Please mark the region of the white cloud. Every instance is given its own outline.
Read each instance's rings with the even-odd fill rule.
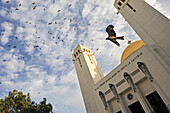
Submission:
[[[6,70],[9,70],[6,72],[11,73],[22,71],[22,70],[24,67],[24,62],[23,61],[19,61],[15,59],[11,59],[4,64],[6,65],[4,65]]]
[[[1,11],[0,9],[0,15],[4,16],[8,15],[7,14],[6,10],[2,9]]]
[[[0,46],[0,51],[4,50],[4,48]]]
[[[168,0],[158,0],[160,1],[156,0],[146,0],[146,2],[156,9],[169,18],[170,18],[170,14],[169,10],[170,4]]]
[[[35,38],[33,35],[29,35],[24,38],[26,41],[28,41],[30,41],[26,43],[28,43],[28,45],[33,45],[33,40],[34,42]],[[32,34],[32,33],[31,32],[31,34]]]
[[[81,94],[76,76],[76,74],[72,60],[72,53],[77,44],[79,43],[93,49],[93,51],[100,67],[105,75],[117,66],[120,62],[121,55],[124,49],[127,45],[127,41],[130,40],[135,41],[139,38],[123,18],[120,14],[116,15],[117,10],[113,6],[113,1],[106,0],[102,1],[87,0],[57,1],[53,4],[53,0],[36,0],[34,5],[32,5],[33,0],[29,1],[25,0],[9,0],[10,4],[5,4],[6,0],[3,0],[3,7],[0,11],[0,15],[9,21],[3,20],[1,26],[5,31],[0,31],[3,36],[1,36],[0,59],[0,80],[3,84],[0,88],[0,95],[13,89],[22,90],[24,92],[30,92],[32,100],[41,101],[45,96],[49,102],[53,104],[55,111],[62,113],[81,113],[85,112]],[[107,36],[105,29],[109,24],[113,24],[118,35],[125,35],[125,41],[120,41],[122,47],[118,48],[113,44],[104,40]],[[166,6],[169,2],[162,0],[148,0],[147,2],[167,16],[170,15],[169,10]],[[8,43],[11,44],[11,47],[4,46]],[[13,38],[13,36],[19,37],[17,39]],[[7,10],[5,5],[9,5]],[[19,7],[18,11],[14,10]],[[100,50],[96,51],[97,47]],[[15,46],[16,44],[16,48],[11,48]],[[40,47],[33,47],[37,45]],[[36,6],[35,10],[32,9]],[[13,34],[12,38],[9,37]],[[52,24],[48,23],[52,22]]]
[[[85,3],[82,13],[84,19],[89,13],[90,13],[93,7],[93,5],[92,4],[87,2],[88,3]]]
[[[36,79],[37,81],[37,77],[39,80],[39,78],[43,79],[43,77],[47,75],[46,71],[45,71],[39,66],[38,66],[34,65],[36,66],[32,65],[30,66],[26,66],[26,76],[31,79],[35,79],[34,80]]]
[[[0,25],[8,32],[10,32],[13,28],[14,27],[12,23],[5,22]]]
[[[1,33],[4,34],[1,38],[1,44],[4,45],[9,42],[9,38],[8,40],[9,37],[12,33],[13,27],[14,27],[12,23],[5,22],[1,24],[1,26],[4,30],[5,31]]]
[[[8,36],[7,38],[5,34],[2,38],[1,36],[1,44],[4,45],[9,42]]]
[[[51,12],[52,16],[57,16],[57,11],[61,8],[60,4],[51,4],[51,6],[50,4],[48,8],[49,12],[50,14]]]
[[[59,83],[64,84],[76,84],[75,78],[76,80],[77,78],[75,76],[76,74],[74,70],[70,70],[72,71],[70,72],[65,76],[62,76],[60,81],[59,82]]]
[[[11,87],[15,86],[15,83],[11,81],[3,81],[3,85],[6,86]]]
[[[17,27],[16,32],[18,34],[23,33],[24,32],[24,28],[22,27]]]

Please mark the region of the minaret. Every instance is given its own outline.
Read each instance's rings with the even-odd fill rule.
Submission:
[[[83,97],[87,113],[101,113],[98,108],[98,103],[96,103],[94,93],[92,89],[93,85],[102,79],[104,77],[103,74],[100,69],[94,56],[94,53],[88,48],[82,45],[78,44],[78,45],[74,51],[73,56],[72,54],[74,64],[76,69],[77,74],[79,82]],[[101,105],[101,102],[100,103]]]
[[[170,49],[169,51],[170,45],[170,20],[162,14],[152,7],[147,3],[143,0],[115,0],[114,6],[118,9],[118,13],[120,13],[139,36],[143,41],[146,44],[150,45],[154,50],[165,62],[169,67],[170,65]]]

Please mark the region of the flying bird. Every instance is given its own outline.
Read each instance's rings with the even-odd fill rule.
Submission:
[[[15,10],[19,10],[17,7]]]
[[[70,19],[70,22],[72,22],[72,19]]]
[[[33,47],[40,47],[37,45],[35,46]]]
[[[71,4],[68,6],[71,7],[73,5]]]
[[[124,36],[118,37],[116,37],[116,32],[114,30],[114,26],[113,25],[109,25],[106,29],[107,34],[108,32],[108,38],[107,36],[106,40],[109,40],[114,43],[119,47],[120,47],[120,44],[115,40],[119,39],[124,40]]]
[[[53,23],[51,22],[47,24],[51,25]]]
[[[131,40],[128,40],[128,44],[131,44]]]
[[[34,6],[33,9],[34,11],[36,8],[36,6]]]

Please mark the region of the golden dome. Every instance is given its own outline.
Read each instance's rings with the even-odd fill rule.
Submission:
[[[134,52],[144,45],[145,45],[143,41],[141,40],[140,40],[133,42],[133,43],[126,47],[126,48],[123,52],[121,58],[121,63],[129,56]]]

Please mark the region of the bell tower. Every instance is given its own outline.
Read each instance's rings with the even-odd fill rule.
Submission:
[[[84,101],[87,112],[88,113],[99,113],[102,111],[99,111],[98,106],[99,103],[95,101],[97,100],[92,89],[93,86],[104,77],[98,64],[97,63],[96,58],[95,60],[94,54],[90,49],[82,45],[78,44],[72,55],[73,59],[73,60],[77,74],[80,86]]]
[[[142,40],[144,43],[152,47],[155,52],[163,59],[168,66],[170,66],[170,50],[169,52],[170,44],[170,20],[158,11],[143,0],[115,0],[114,6],[118,9],[118,13],[122,13],[121,14]]]

